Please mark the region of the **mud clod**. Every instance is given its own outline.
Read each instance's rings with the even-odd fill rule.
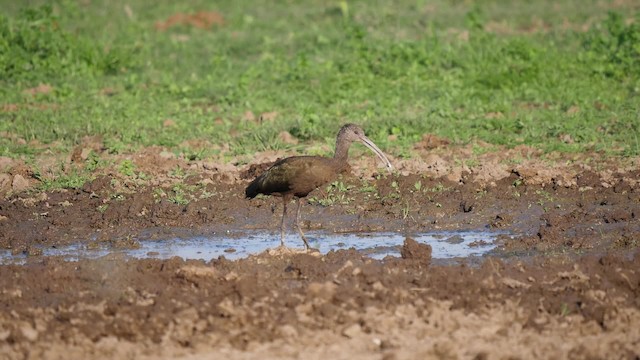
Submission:
[[[430,264],[432,256],[432,249],[431,245],[419,243],[410,237],[406,237],[401,250],[401,258],[408,260],[416,260],[426,265]]]

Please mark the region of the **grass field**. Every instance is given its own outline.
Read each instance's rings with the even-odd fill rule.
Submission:
[[[0,25],[0,156],[31,158],[44,149],[31,144],[50,144],[49,151],[67,152],[86,135],[101,135],[109,153],[131,152],[143,146],[161,145],[195,159],[216,156],[220,146],[189,146],[185,140],[204,139],[213,145],[229,144],[231,156],[269,149],[288,148],[292,153],[304,151],[309,142],[332,143],[339,124],[350,122],[363,123],[372,139],[386,151],[397,156],[412,157],[411,148],[426,132],[447,138],[457,145],[481,140],[492,144],[511,146],[526,144],[548,151],[597,151],[613,156],[640,156],[640,6],[636,1],[574,0],[552,1],[465,1],[461,0],[343,1],[146,1],[138,0],[99,2],[84,1],[22,2],[1,1]],[[297,145],[286,144],[277,135],[286,130],[302,142]]]

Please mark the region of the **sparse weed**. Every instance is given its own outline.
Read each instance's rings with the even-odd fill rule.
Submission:
[[[359,190],[362,193],[373,193],[377,192],[377,189],[374,183],[370,183],[363,181]]]
[[[186,171],[182,168],[178,166],[171,170],[169,174],[172,177],[182,179],[186,177]]]
[[[193,193],[195,190],[195,186],[191,185],[187,185],[179,183],[174,185],[171,190],[171,193],[166,196],[167,200],[173,203],[180,205],[185,205],[189,204],[191,200],[195,199]]]
[[[326,191],[326,195],[323,197],[312,197],[307,201],[311,204],[319,204],[323,206],[331,206],[335,204],[339,204],[344,205],[351,203],[354,199],[354,198],[347,196],[346,192],[354,186],[350,185],[346,185],[341,181],[335,181],[327,186]]]
[[[441,183],[438,183],[433,187],[426,190],[433,193],[438,193],[446,191],[450,190]]]
[[[128,159],[126,159],[121,162],[118,168],[119,173],[125,176],[130,177],[135,177],[136,175],[135,168],[136,168],[132,161]]]
[[[41,182],[37,189],[44,191],[48,191],[60,189],[77,189],[82,187],[85,183],[91,179],[89,175],[75,169],[68,173],[64,173],[62,170],[58,175],[51,177],[44,176],[37,172],[33,175]]]
[[[420,192],[422,188],[422,184],[421,181],[417,181],[414,185],[414,189],[418,192]]]
[[[167,195],[165,191],[161,188],[155,188],[153,191],[153,197],[155,202],[157,203],[161,201],[163,199],[167,197]]]
[[[406,220],[408,216],[409,218],[410,212],[410,206],[408,201],[405,201],[402,208],[402,216],[403,220]]]

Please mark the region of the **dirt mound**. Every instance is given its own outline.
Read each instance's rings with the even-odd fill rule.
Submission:
[[[404,241],[401,251],[401,258],[409,260],[415,260],[427,265],[431,262],[432,248],[430,245],[416,242],[414,239],[407,237]]]

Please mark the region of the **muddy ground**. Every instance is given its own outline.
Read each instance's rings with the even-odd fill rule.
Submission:
[[[35,164],[0,158],[0,248],[27,259],[24,265],[0,265],[0,359],[70,359],[74,358],[173,359],[333,358],[338,359],[499,359],[503,358],[640,359],[640,159],[609,159],[596,154],[564,155],[544,154],[526,147],[478,152],[469,147],[445,147],[425,138],[412,160],[392,159],[398,172],[386,175],[368,155],[351,162],[353,171],[332,188],[317,190],[303,209],[304,228],[331,232],[396,231],[407,235],[400,257],[375,261],[352,249],[322,254],[278,249],[239,260],[130,259],[114,254],[95,260],[68,261],[62,258],[41,256],[43,248],[78,243],[90,248],[97,244],[120,248],[134,247],[147,240],[233,230],[268,231],[277,236],[282,204],[278,198],[243,199],[245,185],[270,162],[286,154],[270,153],[223,162],[182,159],[159,148],[142,149],[138,154],[112,156],[93,178],[77,189],[41,191],[48,169],[55,169],[61,158],[40,157]],[[496,250],[481,259],[458,259],[444,263],[432,260],[430,247],[413,242],[411,234],[445,229],[498,230],[511,234],[499,238]],[[69,169],[87,167],[96,144],[88,141],[63,160]],[[120,165],[125,159],[134,165],[124,170]]]

